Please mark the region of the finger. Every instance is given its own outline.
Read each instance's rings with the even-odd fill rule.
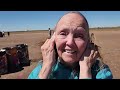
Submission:
[[[48,45],[48,43],[50,40],[51,39],[47,39],[43,45]]]
[[[93,64],[96,60],[96,58],[94,58],[94,53],[95,55],[94,50],[91,50],[91,53],[89,59],[91,64]]]
[[[95,62],[98,56],[98,51],[95,51],[93,57],[94,58],[90,61],[93,63]]]
[[[94,59],[97,59],[98,57],[98,51],[95,51],[94,55],[93,56]]]
[[[55,39],[55,31],[54,33],[50,39],[50,44],[54,43]]]
[[[44,42],[46,43],[51,39],[48,39]]]
[[[55,45],[55,31],[54,33],[50,40],[50,48],[53,49]]]
[[[48,44],[49,46],[49,41],[51,40],[47,39],[41,47],[41,50],[45,50],[49,47]]]
[[[94,54],[94,50],[91,50],[90,56],[88,56],[92,59]]]
[[[55,37],[55,31],[51,38],[52,41],[54,41]]]
[[[50,49],[48,50],[53,50],[54,46],[55,41],[54,43],[55,36],[55,32],[51,38],[46,40],[44,44],[43,43],[42,47],[44,50]]]

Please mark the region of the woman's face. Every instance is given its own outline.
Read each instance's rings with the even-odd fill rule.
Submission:
[[[83,53],[86,47],[88,40],[88,33],[86,29],[87,29],[86,25],[87,26],[85,21],[83,17],[79,15],[75,14],[69,14],[65,16],[58,22],[55,33],[55,39],[56,47],[58,52],[59,58],[63,60],[64,62],[68,64],[72,64],[79,61],[81,56]]]

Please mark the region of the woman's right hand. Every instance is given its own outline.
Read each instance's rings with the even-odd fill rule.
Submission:
[[[42,68],[39,74],[39,78],[44,79],[46,79],[50,73],[52,69],[52,67],[55,63],[56,62],[55,55],[55,48],[54,50],[55,42],[55,32],[51,38],[46,40],[45,43],[41,46],[41,50],[43,59],[43,63]]]
[[[56,60],[55,59],[55,48],[54,50],[55,42],[55,32],[51,38],[46,40],[44,44],[41,46],[41,50],[43,59],[43,64],[47,64],[52,66],[52,64],[53,66]]]

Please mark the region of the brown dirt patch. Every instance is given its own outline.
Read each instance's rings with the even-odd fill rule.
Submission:
[[[19,78],[23,79],[27,79],[27,78],[29,74],[37,64],[39,60],[43,59],[42,58],[41,54],[40,47],[44,42],[47,38],[48,36],[48,31],[35,31],[33,32],[19,32],[11,33],[11,34],[8,38],[7,34],[6,37],[0,38],[0,48],[8,47],[9,46],[13,46],[17,44],[25,43],[28,44],[29,56],[31,61],[32,61],[30,66],[27,66],[21,71],[13,73],[2,75],[1,76],[2,79],[19,79]],[[101,46],[101,50],[103,58],[105,63],[108,64],[112,72],[115,79],[120,79],[120,69],[119,71],[120,62],[119,57],[120,59],[120,44],[119,46],[120,38],[120,30],[108,30],[102,29],[100,30],[90,30],[90,33],[94,33],[95,37],[95,43],[100,46]]]

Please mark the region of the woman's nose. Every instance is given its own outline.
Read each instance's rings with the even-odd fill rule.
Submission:
[[[74,40],[73,35],[68,35],[66,39],[66,45],[73,46],[75,45],[75,41]]]

